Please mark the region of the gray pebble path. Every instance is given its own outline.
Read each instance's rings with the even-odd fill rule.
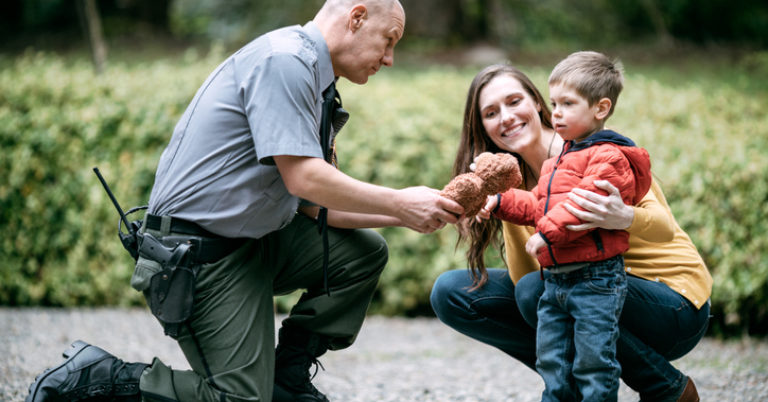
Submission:
[[[372,316],[367,318],[356,343],[346,350],[327,353],[320,359],[325,369],[317,374],[313,383],[333,401],[538,401],[544,385],[537,374],[499,351],[465,337],[432,318],[407,319]],[[146,309],[28,309],[0,308],[0,401],[17,402],[23,401],[30,383],[47,367],[58,364],[62,352],[74,340],[81,339],[99,346],[125,360],[150,362],[154,355],[178,370],[189,368],[175,342],[162,334],[162,329]],[[702,401],[768,401],[768,341],[751,339],[724,342],[706,337],[692,352],[674,364],[695,380]],[[622,383],[619,395],[619,401],[637,401],[638,395]]]

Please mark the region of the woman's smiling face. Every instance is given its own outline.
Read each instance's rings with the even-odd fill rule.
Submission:
[[[537,141],[541,134],[541,119],[539,113],[542,107],[535,102],[517,79],[507,73],[494,78],[482,89],[478,99],[478,106],[484,129],[491,140],[500,148],[510,152],[516,152]]]

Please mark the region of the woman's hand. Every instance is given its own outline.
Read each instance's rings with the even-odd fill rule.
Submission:
[[[600,228],[612,230],[617,229],[626,229],[631,225],[634,218],[634,209],[630,206],[624,204],[618,189],[609,182],[605,180],[597,180],[593,183],[597,187],[607,191],[608,195],[604,196],[587,190],[576,188],[571,191],[568,195],[569,199],[586,210],[580,210],[566,203],[565,208],[576,217],[586,223],[575,225],[568,225],[567,228],[575,231],[593,229],[591,228]]]

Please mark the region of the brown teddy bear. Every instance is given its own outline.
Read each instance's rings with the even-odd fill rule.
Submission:
[[[461,174],[453,178],[443,189],[439,194],[457,202],[464,208],[466,217],[472,217],[478,213],[485,203],[487,196],[504,192],[511,188],[520,186],[522,179],[517,159],[513,155],[505,153],[496,153],[485,152],[476,157],[474,172]]]

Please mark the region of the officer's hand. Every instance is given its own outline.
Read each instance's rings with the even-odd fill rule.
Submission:
[[[455,224],[463,213],[463,207],[454,201],[443,197],[439,195],[440,191],[422,186],[398,190],[398,216],[406,226],[421,233],[431,233],[442,228],[448,223]]]

